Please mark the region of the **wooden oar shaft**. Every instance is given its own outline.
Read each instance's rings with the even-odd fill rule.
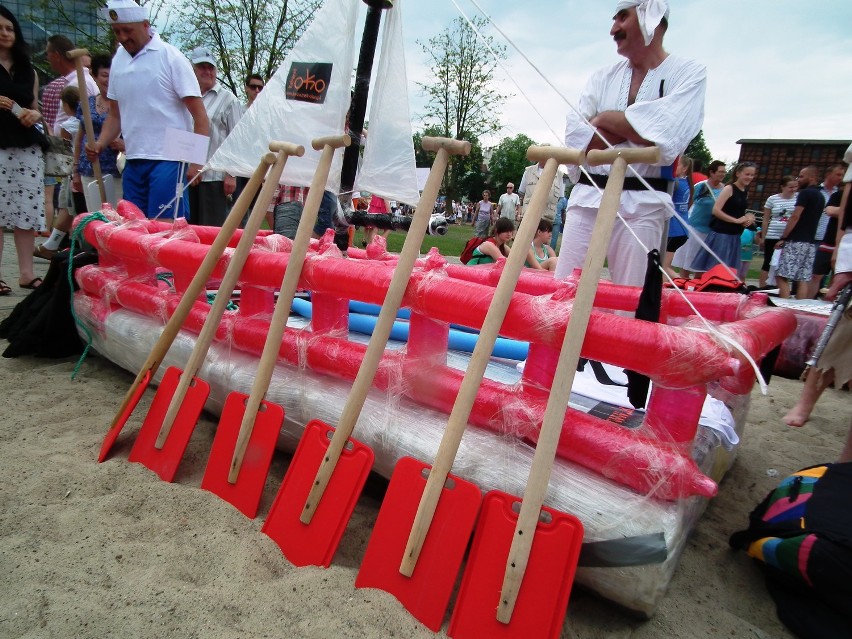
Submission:
[[[611,150],[600,153],[589,152],[587,160],[591,164],[611,163],[610,174],[604,191],[573,304],[545,413],[508,558],[497,616],[500,622],[509,624],[527,566],[537,524],[548,486],[556,451],[576,369],[593,306],[594,299],[620,202],[621,192],[627,167],[626,157],[634,161],[654,162],[659,157],[657,148],[632,149],[624,154]]]
[[[125,413],[134,401],[134,396],[137,390],[146,380],[153,377],[191,310],[196,300],[205,287],[211,275],[235,231],[239,226],[245,213],[263,181],[269,167],[274,161],[274,155],[269,153],[264,156],[229,214],[172,314],[124,398],[110,426],[110,430],[116,427],[122,419],[126,419]]]
[[[400,567],[401,574],[410,577],[413,573],[436,510],[442,489],[453,464],[497,337],[526,258],[526,250],[512,250],[506,261],[468,365],[419,504]],[[528,210],[522,221],[514,242],[514,246],[525,247],[531,245],[550,191],[549,186],[555,178],[560,158],[566,158],[578,162],[582,156],[580,152],[552,147],[535,147],[535,156],[539,158],[539,148],[544,148],[548,158],[545,163],[539,182],[542,186],[534,191]]]
[[[300,518],[301,523],[309,524],[323,495],[345,446],[354,429],[374,380],[417,258],[424,238],[427,232],[431,215],[448,163],[450,154],[468,154],[470,143],[450,139],[424,138],[423,148],[437,152],[407,235],[369,343],[336,428],[305,503]]]
[[[236,248],[230,259],[213,304],[210,309],[171,400],[155,443],[156,449],[162,449],[174,423],[175,418],[194,377],[203,363],[234,289],[243,267],[252,247],[255,238],[276,189],[289,154],[283,150],[278,152],[276,159],[269,172]],[[304,153],[303,147],[299,147],[300,155]]]
[[[83,121],[86,132],[88,142],[94,145],[95,139],[90,107],[88,99],[88,93],[82,57],[89,54],[86,49],[75,49],[67,52],[67,57],[74,60],[76,71],[78,89],[80,96],[80,105],[84,117]],[[92,162],[93,172],[97,182],[102,204],[107,202],[106,192],[101,170],[99,158],[96,157]],[[83,148],[80,152],[84,152]]]
[[[319,209],[323,196],[335,150],[341,147],[348,146],[351,140],[349,136],[342,135],[323,138],[312,142],[313,149],[322,151],[303,209],[288,261],[256,374],[243,416],[229,472],[228,481],[233,484],[237,481],[260,405],[269,387],[300,276]]]

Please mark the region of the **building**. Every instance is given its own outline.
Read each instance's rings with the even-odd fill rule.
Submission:
[[[842,161],[844,153],[852,141],[848,140],[778,139],[739,139],[736,144],[741,145],[739,161],[750,161],[755,163],[758,169],[756,178],[749,189],[749,208],[760,211],[767,197],[780,191],[780,179],[786,175],[797,176],[799,171],[807,165],[816,165],[821,172],[829,166]]]
[[[93,0],[3,0],[3,4],[14,14],[20,23],[25,40],[30,45],[33,61],[41,73],[43,79],[52,75],[43,54],[48,36],[57,34],[64,35],[79,46],[87,46],[88,42],[97,39],[103,40],[107,32],[106,25],[102,20],[99,24],[97,11],[103,4]]]

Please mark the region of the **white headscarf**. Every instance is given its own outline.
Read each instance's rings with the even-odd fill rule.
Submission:
[[[669,13],[669,8],[667,0],[620,0],[616,7],[616,13],[628,8],[635,7],[639,24],[644,40],[646,46],[650,45],[653,38],[654,32],[664,18],[668,19]]]

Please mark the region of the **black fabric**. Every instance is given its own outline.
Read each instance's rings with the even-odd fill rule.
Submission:
[[[15,62],[11,76],[4,66],[0,64],[0,94],[11,99],[24,108],[30,108],[34,101],[33,88],[35,80],[35,73],[33,68],[29,63]],[[34,127],[26,127],[21,124],[18,118],[6,109],[0,109],[0,148],[25,148],[43,141]]]
[[[584,173],[579,177],[579,183],[590,186],[594,183],[603,189],[608,181],[608,176],[605,175],[591,174],[591,178]],[[644,179],[655,191],[668,192],[668,187],[671,181],[663,178],[646,177]],[[637,177],[625,177],[622,190],[644,191],[646,188]]]
[[[747,192],[738,188],[735,184],[731,185],[733,191],[732,195],[727,199],[722,207],[722,211],[733,218],[739,219],[746,215],[748,204]],[[714,216],[710,221],[709,228],[719,233],[727,235],[741,235],[744,229],[742,224],[725,221]]]
[[[662,293],[662,279],[660,275],[660,256],[658,250],[654,249],[648,253],[645,280],[636,311],[636,319],[659,323]],[[650,382],[649,378],[634,371],[626,370],[628,382],[627,386],[628,398],[634,408],[644,408],[646,404]]]
[[[800,217],[794,226],[783,239],[792,242],[813,242],[820,219],[826,203],[820,188],[814,184],[804,189],[799,191],[796,202],[796,208],[803,207]]]
[[[843,613],[848,607],[848,602],[828,604],[824,599],[824,595],[790,579],[765,565],[767,591],[776,603],[776,613],[780,621],[800,639],[829,639],[852,638],[852,617]]]
[[[8,340],[9,344],[2,356],[8,358],[32,354],[40,357],[61,358],[81,353],[84,345],[78,335],[70,306],[72,293],[69,286],[67,273],[69,250],[54,255],[43,283],[14,308],[11,314],[0,325],[0,337]],[[73,266],[75,270],[81,266],[98,262],[94,253],[78,253],[74,259]]]

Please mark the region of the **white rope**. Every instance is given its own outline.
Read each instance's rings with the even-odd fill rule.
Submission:
[[[762,394],[768,394],[768,386],[763,377],[756,362],[741,344],[723,333],[700,313],[680,288],[674,285],[674,281],[662,267],[658,265],[658,270],[706,327],[703,331],[713,335],[720,341],[728,345],[743,356],[755,373]],[[496,23],[475,0],[470,1],[507,42],[582,120],[593,129],[594,133],[610,149],[615,148],[601,133],[543,73]],[[655,194],[660,204],[671,211],[692,237],[720,263],[724,265],[731,277],[738,277],[701,238],[691,230],[688,224],[670,204],[660,196],[636,170],[628,163],[628,168],[646,189]],[[500,66],[550,131],[559,139],[558,135],[550,126],[518,83],[502,63],[485,38],[455,0],[450,0],[459,13],[484,44]],[[640,246],[646,253],[651,252],[618,211],[617,216]],[[597,189],[600,195],[604,192],[591,177],[585,167],[581,165],[580,170],[588,177],[592,186]],[[690,330],[701,330],[694,328]]]

